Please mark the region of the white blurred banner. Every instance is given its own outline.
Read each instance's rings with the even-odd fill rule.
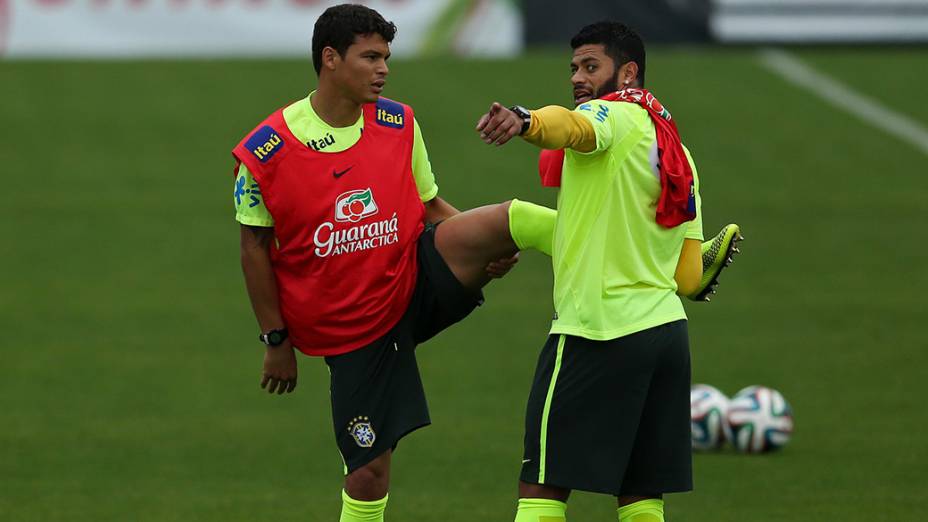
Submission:
[[[915,43],[928,41],[928,0],[714,0],[709,29],[717,41],[744,43],[760,42],[813,43]]]
[[[327,7],[345,2],[317,0],[0,0],[0,57],[130,57],[309,56],[312,30],[315,20]],[[513,56],[522,50],[522,15],[513,0],[372,0],[361,3],[377,10],[399,28],[391,49],[399,56],[425,55],[450,53],[483,56]]]

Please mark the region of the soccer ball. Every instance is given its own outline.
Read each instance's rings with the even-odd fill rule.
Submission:
[[[750,386],[739,391],[730,401],[727,418],[732,435],[732,442],[739,451],[747,453],[760,453],[780,449],[789,442],[793,428],[792,409],[781,394],[776,390],[761,386]]]
[[[726,420],[726,415],[728,410],[729,400],[721,391],[709,385],[698,384],[691,387],[691,418],[692,448],[699,450],[712,450],[721,448],[730,436]]]

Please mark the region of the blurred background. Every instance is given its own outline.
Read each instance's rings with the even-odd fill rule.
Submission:
[[[308,0],[0,0],[0,166],[5,214],[11,218],[0,262],[0,347],[0,521],[337,520],[342,467],[332,436],[325,367],[320,359],[300,358],[300,385],[292,396],[270,397],[258,388],[263,350],[240,276],[230,150],[260,119],[315,87],[308,49],[313,22],[331,2]],[[748,457],[728,449],[695,457],[695,492],[667,498],[668,521],[918,520],[928,513],[928,408],[928,334],[925,329],[928,121],[928,0],[505,1],[501,0],[381,0],[365,2],[399,25],[386,95],[415,106],[443,197],[461,209],[516,197],[554,206],[556,194],[537,183],[537,151],[523,143],[488,149],[472,129],[491,102],[570,106],[569,39],[584,24],[611,17],[640,29],[648,46],[648,86],[672,112],[700,170],[706,236],[730,222],[740,223],[747,240],[711,304],[688,303],[694,378],[731,394],[752,383],[775,387],[793,404],[794,440],[780,453]],[[527,252],[516,270],[488,288],[484,307],[418,351],[434,425],[404,439],[396,455],[388,521],[511,520],[514,512],[525,400],[552,311],[550,262]],[[610,498],[580,493],[570,500],[573,521],[615,520]]]

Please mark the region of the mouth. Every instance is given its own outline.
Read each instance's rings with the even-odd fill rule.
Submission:
[[[582,89],[574,89],[574,101],[576,105],[588,102],[593,99],[592,93],[586,90]]]
[[[385,84],[385,80],[378,80],[374,81],[371,85],[373,93],[379,94],[383,91]]]

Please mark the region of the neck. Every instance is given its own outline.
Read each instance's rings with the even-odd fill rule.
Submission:
[[[347,98],[340,93],[338,89],[326,82],[320,82],[319,87],[310,99],[311,106],[316,114],[326,123],[334,128],[349,127],[357,121],[362,112],[362,106],[353,100]]]

